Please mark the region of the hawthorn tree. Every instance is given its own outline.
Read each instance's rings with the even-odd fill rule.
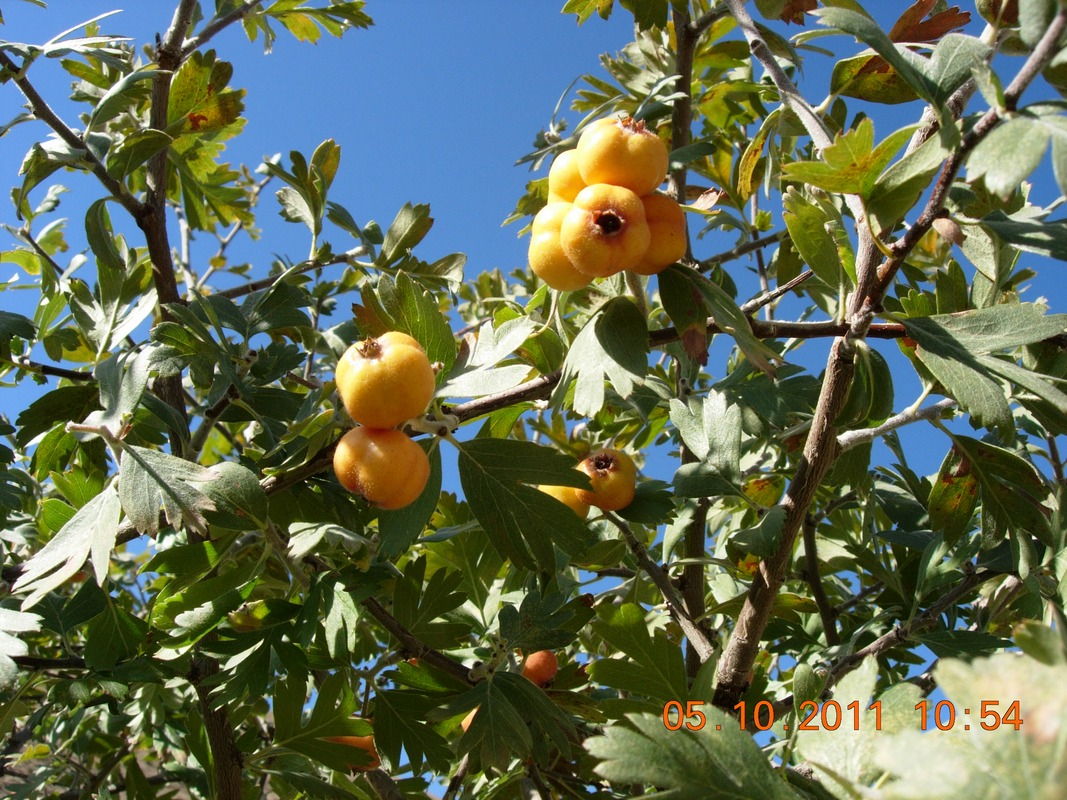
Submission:
[[[656,132],[672,152],[666,191],[687,207],[689,254],[654,278],[618,274],[573,292],[553,292],[526,269],[472,275],[461,253],[428,260],[417,247],[432,223],[427,206],[406,204],[383,233],[328,198],[332,182],[351,168],[333,139],[283,162],[235,167],[221,160],[223,144],[241,133],[242,96],[212,38],[229,25],[268,43],[287,31],[304,40],[371,26],[363,2],[181,0],[147,61],[98,21],[39,45],[0,41],[0,80],[8,115],[41,131],[12,190],[3,263],[34,284],[34,296],[0,311],[0,370],[7,388],[36,381],[42,389],[23,409],[4,404],[0,453],[3,595],[0,601],[0,784],[11,797],[633,797],[1060,797],[1067,788],[1064,469],[1060,448],[1067,425],[1067,319],[1024,291],[1067,254],[1067,224],[1051,217],[1067,189],[1067,7],[1057,0],[979,0],[975,10],[916,0],[887,31],[856,0],[619,0],[568,0],[578,21],[632,13],[635,41],[582,79],[572,127],[554,116],[524,160],[537,172],[510,219],[525,222],[547,201],[546,168],[594,119],[625,113]],[[332,382],[338,358],[351,343],[392,329],[412,335],[438,366],[433,406],[404,428],[431,456],[431,480],[413,505],[382,512],[341,487],[330,469],[333,445],[350,425]],[[672,480],[640,479],[632,504],[582,520],[535,485],[588,487],[577,460],[598,446],[618,447]],[[268,220],[269,195],[312,237],[310,255],[242,269],[227,262],[228,245]],[[83,220],[88,251],[71,255],[57,213],[61,179],[97,193]],[[35,85],[36,62],[59,58],[85,113],[61,119]],[[803,90],[802,57],[816,50],[837,56],[827,99]],[[562,667],[545,689],[520,676],[524,654],[554,650]],[[934,475],[914,470],[916,448],[944,454]],[[211,260],[189,256],[192,233],[218,240]],[[381,765],[341,738],[372,734]],[[457,475],[442,474],[442,449],[457,450]],[[908,124],[885,130],[885,105]],[[801,364],[815,350],[825,367]]]

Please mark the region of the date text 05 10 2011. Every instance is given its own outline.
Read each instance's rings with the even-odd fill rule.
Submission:
[[[811,700],[800,703],[801,719],[796,729],[803,731],[828,730],[860,730],[862,705],[856,700],[843,706],[833,699],[820,703]],[[921,731],[929,730],[932,725],[941,730],[949,730],[960,724],[966,732],[971,729],[971,708],[958,709],[951,701],[944,700],[934,703],[924,700],[915,705]],[[982,700],[980,709],[976,709],[977,727],[991,732],[1004,725],[1019,730],[1023,723],[1019,700],[1011,700],[1001,712],[1002,700]],[[706,715],[701,711],[704,701],[687,701],[684,706],[680,701],[673,700],[666,703],[663,710],[663,723],[668,730],[702,730],[707,724]],[[759,731],[769,731],[775,724],[774,705],[769,701],[763,700],[756,703],[750,716],[747,702],[743,701],[733,706],[741,730],[745,730],[750,722]],[[873,724],[874,730],[881,730],[882,716],[882,701],[874,701],[865,708],[872,714],[862,718],[865,725]],[[720,731],[723,725],[717,724],[715,729]],[[789,725],[783,725],[783,730],[789,730]]]

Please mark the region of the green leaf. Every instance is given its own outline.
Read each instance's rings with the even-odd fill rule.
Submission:
[[[151,92],[151,87],[143,85],[153,80],[157,76],[158,64],[148,64],[126,74],[113,83],[99,99],[89,116],[85,129],[86,134],[94,128],[103,125],[128,110],[132,110],[140,103],[148,99]]]
[[[628,656],[630,661],[606,658],[593,661],[588,668],[591,676],[596,681],[644,696],[666,701],[673,700],[685,701],[689,696],[682,651],[670,641],[662,629],[656,629],[650,634],[644,609],[633,603],[618,605],[602,605],[597,608],[598,619],[592,623],[593,629],[612,647]]]
[[[211,482],[213,475],[209,469],[163,452],[126,444],[124,448],[119,474],[119,494],[124,512],[138,530],[154,536],[159,532],[159,513],[162,505],[168,524],[176,528],[182,523],[203,535],[207,535],[207,524],[204,513],[216,510],[216,505],[199,486]]]
[[[53,538],[24,564],[22,571],[12,590],[14,593],[29,592],[22,602],[22,608],[27,609],[39,602],[47,593],[61,585],[83,567],[87,559],[91,559],[97,581],[102,584],[107,576],[111,551],[114,547],[121,510],[118,494],[113,482],[99,494],[79,509]]]
[[[616,725],[606,728],[604,734],[586,740],[585,747],[598,762],[593,771],[616,784],[645,785],[665,790],[641,796],[656,796],[678,800],[797,800],[801,797],[773,771],[759,747],[748,733],[741,730],[737,719],[705,704],[699,709],[706,717],[706,724],[698,731],[665,729],[661,715],[641,714],[626,715],[629,725]]]
[[[436,772],[447,774],[454,756],[446,739],[429,725],[422,721],[437,703],[436,698],[409,691],[387,691],[376,692],[374,709],[376,730],[375,747],[388,762],[395,764],[401,763],[401,747],[415,772],[421,771],[424,761]]]
[[[440,448],[434,447],[429,454],[431,467],[430,476],[422,493],[414,502],[398,510],[380,512],[378,525],[380,538],[378,552],[383,558],[392,559],[406,551],[424,532],[437,507],[440,498],[443,476],[441,464]]]
[[[408,202],[396,215],[386,234],[375,266],[381,269],[393,266],[408,255],[413,248],[426,236],[433,224],[433,220],[430,216],[430,206],[425,204],[412,205]]]
[[[455,646],[471,629],[464,622],[440,620],[446,615],[464,603],[467,597],[459,590],[464,575],[457,571],[437,570],[426,579],[426,558],[421,558],[411,562],[405,567],[403,579],[398,579],[393,599],[393,614],[399,622],[421,641],[436,649],[447,649]]]
[[[1037,471],[1030,463],[1011,451],[968,437],[950,434],[956,448],[969,463],[969,468],[981,487],[983,512],[992,515],[1003,528],[1016,531],[1028,537],[1032,535],[1052,547],[1049,525],[1050,509],[1044,504],[1050,499],[1050,490]]]
[[[942,167],[950,152],[939,136],[932,136],[916,149],[888,167],[877,179],[869,194],[867,208],[878,230],[891,230],[915,204],[919,197]]]
[[[521,347],[538,326],[530,317],[520,316],[502,323],[495,327],[490,321],[480,327],[474,347],[466,352],[464,360],[456,364],[438,394],[442,397],[477,397],[504,391],[521,383],[531,372],[527,365],[496,366]]]
[[[368,336],[376,336],[389,330],[398,330],[412,336],[423,346],[431,363],[439,362],[443,365],[438,374],[439,384],[449,374],[456,359],[456,345],[450,325],[433,294],[419,287],[410,275],[400,272],[394,279],[383,275],[378,281],[376,293],[364,292],[362,298],[367,307],[354,307],[361,332]]]
[[[822,161],[795,162],[783,166],[783,175],[786,179],[812,185],[830,192],[849,193],[868,197],[875,185],[878,176],[889,163],[895,154],[908,140],[916,128],[912,126],[897,130],[875,148],[874,143],[874,126],[870,118],[863,118],[856,127],[838,135],[833,144],[821,151]]]
[[[0,311],[0,341],[5,343],[15,336],[28,341],[33,341],[36,335],[36,328],[31,320],[19,314],[6,311]]]
[[[307,697],[304,675],[290,675],[276,683],[273,706],[275,721],[273,747],[284,747],[304,755],[335,770],[347,772],[350,764],[369,762],[369,756],[348,745],[325,741],[325,737],[350,735],[363,736],[371,734],[374,730],[369,722],[355,718],[359,705],[345,681],[343,674],[335,673],[326,678],[318,688],[315,703],[308,718],[304,721],[303,710]]]
[[[837,244],[831,229],[839,221],[833,220],[825,206],[808,201],[796,188],[791,186],[787,191],[783,201],[785,210],[783,216],[793,244],[809,268],[831,289],[839,288],[843,277],[842,264],[838,254]]]
[[[147,386],[152,355],[150,347],[139,351],[128,351],[122,354],[114,354],[98,364],[94,372],[97,382],[102,410],[92,412],[85,417],[84,425],[107,428],[114,437],[120,438],[122,430],[132,417]]]
[[[930,649],[937,657],[944,658],[956,656],[971,656],[988,654],[996,650],[1011,647],[1013,642],[983,631],[950,630],[946,631],[933,631],[916,634],[915,638]]]
[[[88,668],[95,670],[108,670],[114,668],[116,664],[135,655],[147,640],[148,626],[142,619],[132,614],[108,598],[105,610],[90,621],[86,631],[86,642],[83,654]]]
[[[831,92],[843,96],[881,104],[900,104],[915,101],[918,96],[915,91],[881,56],[873,54],[863,54],[837,61],[831,76]]]
[[[949,546],[953,545],[970,527],[979,496],[979,481],[972,471],[970,462],[955,445],[946,456],[932,487],[929,498],[930,525],[933,529],[943,531],[945,543]]]
[[[785,523],[785,509],[781,506],[774,506],[766,512],[755,527],[735,532],[730,538],[729,545],[738,548],[742,553],[756,555],[763,559],[772,557],[780,545]]]
[[[981,225],[991,231],[1002,240],[1024,251],[1050,257],[1062,261],[1067,261],[1067,221],[1061,220],[1052,221],[1015,219],[998,210],[981,219]]]
[[[573,382],[574,386],[573,410],[581,416],[595,416],[605,404],[605,380],[609,381],[620,398],[629,398],[636,385],[642,384],[647,370],[648,336],[646,322],[634,303],[626,297],[616,297],[604,305],[587,323],[575,339],[565,359],[562,378],[553,397],[559,403]]]
[[[64,421],[80,422],[92,411],[100,408],[100,391],[93,383],[81,383],[56,388],[35,400],[20,412],[16,421],[18,430],[15,441],[20,447],[24,447],[37,436],[56,427]]]
[[[982,180],[989,191],[1002,198],[1009,198],[1039,165],[1044,157],[1051,135],[1048,129],[1042,122],[1022,112],[1002,122],[980,141],[967,158],[968,181]]]
[[[568,603],[565,595],[555,592],[543,595],[537,591],[526,594],[517,610],[513,605],[504,605],[499,612],[499,627],[500,635],[511,649],[520,648],[527,653],[548,649],[556,650],[570,645],[577,636],[579,630],[593,615],[593,611],[575,601]]]
[[[216,60],[215,51],[196,51],[181,65],[172,79],[167,112],[168,127],[166,133],[176,136],[190,134],[202,136],[219,132],[237,122],[243,109],[244,90],[227,89],[233,71],[232,64]]]
[[[459,444],[458,468],[460,481],[471,509],[500,555],[530,569],[535,561],[540,569],[551,572],[556,570],[555,544],[571,555],[580,553],[589,542],[590,534],[584,523],[570,509],[529,485],[539,484],[588,488],[588,477],[575,469],[572,459],[550,448],[523,441],[483,438]]]

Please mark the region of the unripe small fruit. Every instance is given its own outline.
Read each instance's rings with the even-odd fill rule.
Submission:
[[[657,192],[641,198],[650,234],[650,244],[642,262],[632,270],[640,275],[654,275],[680,260],[685,256],[687,249],[686,226],[685,214],[681,207],[673,198]]]
[[[361,495],[370,502],[386,510],[394,510],[409,505],[420,496],[427,483],[430,471],[429,460],[424,450],[401,431],[394,429],[381,430],[364,427],[356,427],[349,431],[338,441],[333,458],[334,471],[340,483],[348,490]]]
[[[579,498],[575,487],[561,486],[540,485],[536,487],[544,493],[549,495],[562,503],[572,510],[580,519],[585,519],[588,515],[590,506]]]
[[[522,675],[539,687],[543,687],[553,680],[558,671],[558,659],[554,652],[547,650],[533,652],[526,657],[523,664]]]
[[[571,291],[582,288],[590,283],[592,278],[576,269],[562,249],[560,230],[563,219],[573,206],[568,202],[551,202],[538,212],[533,221],[528,256],[532,271],[547,284],[554,289],[561,291]]]
[[[373,735],[362,736],[346,735],[325,737],[324,741],[350,746],[365,751],[370,758],[370,762],[363,764],[349,764],[349,769],[354,772],[367,772],[378,768],[381,762],[376,750]]]
[[[553,162],[548,175],[548,202],[573,202],[578,193],[587,185],[583,180],[578,165],[577,154],[576,150],[568,150],[557,155]]]
[[[669,164],[669,156],[666,144],[653,132],[648,130],[643,123],[628,117],[623,119],[612,117],[595,121],[583,131],[576,149],[579,171],[586,185],[605,183],[627,188],[639,195],[650,194],[665,180]]]
[[[591,490],[577,489],[577,496],[584,502],[602,509],[610,511],[624,508],[632,502],[634,496],[636,481],[636,467],[632,459],[624,452],[613,449],[604,449],[591,454],[578,465],[578,469],[589,475],[592,486]]]
[[[594,277],[605,277],[639,265],[647,252],[651,236],[640,197],[628,189],[608,184],[589,185],[579,193],[572,207],[563,218],[560,229],[560,241],[564,253],[578,271]]]
[[[374,339],[367,339],[353,345],[342,355],[335,372],[335,382],[346,409],[354,421],[371,428],[392,428],[409,419],[424,413],[435,393],[435,375],[431,364],[421,345],[413,337],[398,331],[390,331]]]

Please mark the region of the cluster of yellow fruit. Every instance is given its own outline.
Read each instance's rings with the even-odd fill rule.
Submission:
[[[528,257],[532,271],[554,289],[566,291],[581,289],[597,277],[606,277],[627,269],[642,275],[654,275],[681,259],[687,251],[685,215],[675,199],[656,191],[668,173],[668,149],[661,139],[641,122],[628,118],[611,117],[595,121],[583,131],[576,148],[557,155],[548,175],[548,203],[534,218]]]
[[[347,432],[337,443],[333,460],[334,473],[344,487],[386,510],[394,510],[409,505],[421,495],[429,477],[430,465],[425,451],[396,426],[425,412],[435,392],[435,371],[418,341],[403,332],[391,331],[354,344],[342,355],[335,372],[335,381],[346,410],[358,426]]]

